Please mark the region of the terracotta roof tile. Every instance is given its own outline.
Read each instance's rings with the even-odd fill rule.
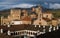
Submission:
[[[52,18],[52,20],[59,20],[56,18]]]
[[[31,21],[31,18],[28,16],[26,16],[22,19],[20,20],[24,21]]]
[[[49,11],[45,11],[47,12],[44,12],[44,14],[46,13],[49,14],[53,14]]]
[[[21,21],[17,19],[16,19],[13,21]]]
[[[36,28],[34,25],[29,25],[23,24],[21,25],[11,25],[11,27],[9,28],[5,26],[6,27],[4,30],[10,30],[11,32],[14,31],[26,30],[37,31],[38,30],[42,32],[43,30],[43,26],[41,24],[41,28],[39,28],[38,24]],[[4,27],[4,26],[1,26],[1,28]],[[45,26],[47,27],[49,26]],[[45,28],[47,29],[49,28]]]
[[[12,31],[16,31],[23,30],[29,30],[36,31],[40,28],[33,26],[35,25],[26,25],[22,24],[24,25],[14,25],[9,28],[11,32]]]
[[[9,29],[11,30],[9,31],[15,31],[22,30],[26,29],[24,27],[26,26],[22,25],[12,25]]]
[[[7,26],[0,26],[0,29],[8,30]]]
[[[47,18],[42,18],[48,22],[49,21],[51,21],[51,19]]]

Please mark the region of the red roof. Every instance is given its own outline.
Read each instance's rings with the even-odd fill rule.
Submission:
[[[31,18],[28,16],[26,16],[22,19],[20,20],[24,21],[31,21]]]
[[[51,11],[47,11],[43,13],[52,14]]]
[[[7,26],[5,26],[1,25],[0,28],[1,29],[8,30]]]
[[[57,18],[52,18],[52,20],[57,20]]]
[[[51,19],[47,18],[42,18],[47,21],[51,21]]]
[[[5,27],[2,26],[1,28],[4,30],[8,31],[9,29],[10,31],[20,31],[20,30],[32,30],[32,31],[37,31],[39,28],[37,27],[35,28],[35,26],[34,25],[26,25],[26,24],[22,24],[22,25],[11,25],[11,27],[7,27],[5,26]],[[6,28],[5,27],[6,27]],[[3,29],[4,28],[4,29]]]
[[[13,25],[8,29],[11,31],[13,31],[24,30],[24,25]]]

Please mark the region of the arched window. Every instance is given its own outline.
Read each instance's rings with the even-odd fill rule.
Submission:
[[[6,25],[6,23],[3,24]]]
[[[13,34],[15,35],[15,31]]]
[[[30,35],[30,32],[29,33]]]
[[[17,31],[16,33],[15,31],[15,35],[18,35]]]
[[[48,18],[48,15],[45,17]]]
[[[32,31],[31,34],[32,36]]]
[[[41,22],[41,19],[40,20]]]
[[[22,11],[21,16],[24,16],[24,13]]]
[[[41,22],[38,24],[41,25]]]

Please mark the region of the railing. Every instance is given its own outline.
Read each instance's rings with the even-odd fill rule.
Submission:
[[[31,36],[31,37],[37,36],[46,33],[46,32],[51,32],[59,29],[60,26],[58,25],[57,26],[49,25],[48,26],[43,26],[43,25],[24,25],[24,29],[23,30],[13,31],[11,32],[9,29],[7,30],[8,35],[10,35],[10,33],[13,34],[15,36],[25,35],[26,34],[27,36]],[[3,32],[4,29],[3,28],[0,29],[1,33],[5,33]],[[11,27],[14,26],[14,25],[10,26],[8,24],[7,28],[11,28]],[[22,25],[19,25],[22,26]],[[16,25],[15,25],[16,26]]]

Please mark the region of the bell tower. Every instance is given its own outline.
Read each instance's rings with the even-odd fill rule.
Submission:
[[[36,12],[38,15],[38,19],[41,19],[42,17],[42,8],[39,4],[37,8],[36,7]]]

